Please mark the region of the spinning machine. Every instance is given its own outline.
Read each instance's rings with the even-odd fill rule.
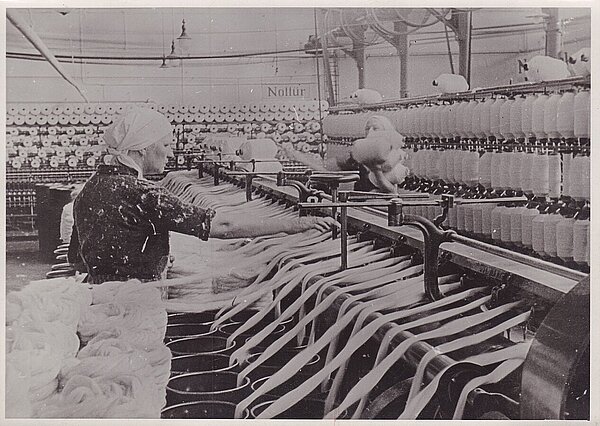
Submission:
[[[199,346],[222,339],[220,368],[213,363],[213,381],[226,380],[218,371],[229,370],[228,397],[192,390],[203,378],[193,368],[171,378],[163,417],[202,417],[198,410],[213,416],[245,418],[484,419],[589,419],[589,79],[571,79],[552,82],[495,88],[424,99],[416,99],[332,112],[324,122],[329,154],[348,147],[353,139],[361,136],[368,115],[388,115],[407,138],[412,173],[397,195],[355,192],[350,189],[359,176],[351,172],[324,173],[276,168],[258,170],[270,160],[226,160],[223,155],[205,155],[197,164],[198,170],[172,172],[162,181],[166,187],[200,205],[213,197],[233,197],[216,204],[234,206],[243,214],[298,215],[336,215],[342,228],[318,239],[312,236],[258,239],[248,245],[277,253],[261,277],[249,280],[231,301],[213,304],[169,302],[171,327],[186,317],[199,328],[201,314],[207,330],[178,335],[168,345],[176,358],[205,356],[197,353]]]

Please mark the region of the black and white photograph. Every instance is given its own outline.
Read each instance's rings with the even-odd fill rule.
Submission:
[[[597,11],[590,1],[521,3],[481,6],[444,2],[425,8],[415,3],[245,4],[102,2],[88,4],[3,2],[5,21],[4,142],[1,165],[5,226],[3,272],[5,280],[4,424],[104,420],[133,424],[176,419],[192,421],[310,420],[323,425],[349,420],[470,421],[598,421],[594,408],[590,272],[593,268],[591,111],[592,22]]]

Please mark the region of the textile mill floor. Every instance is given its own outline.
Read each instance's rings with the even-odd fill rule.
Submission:
[[[15,242],[7,241],[6,244],[5,263],[6,293],[20,289],[27,285],[30,281],[44,279],[47,272],[50,271],[52,264],[41,258],[38,249],[38,241]]]

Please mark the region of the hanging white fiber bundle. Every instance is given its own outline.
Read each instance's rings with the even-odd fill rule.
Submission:
[[[524,64],[526,81],[538,82],[562,79],[570,77],[571,73],[568,68],[567,63],[561,60],[547,56],[539,55],[533,57]]]
[[[359,89],[354,92],[350,95],[350,101],[354,102],[360,105],[377,103],[382,102],[382,97],[380,93],[374,90],[370,89],[366,89],[362,88],[364,89]]]
[[[441,93],[453,93],[465,91],[469,90],[469,86],[464,76],[456,74],[440,74],[436,79],[432,81],[432,85],[438,88]]]
[[[591,72],[591,52],[590,48],[586,47],[579,50],[573,54],[568,57],[567,62],[570,69],[573,74],[579,76],[589,76]]]

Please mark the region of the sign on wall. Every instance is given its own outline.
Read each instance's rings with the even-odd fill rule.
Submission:
[[[310,97],[310,88],[308,84],[263,84],[263,99],[275,99],[279,100],[292,99],[305,99]]]

